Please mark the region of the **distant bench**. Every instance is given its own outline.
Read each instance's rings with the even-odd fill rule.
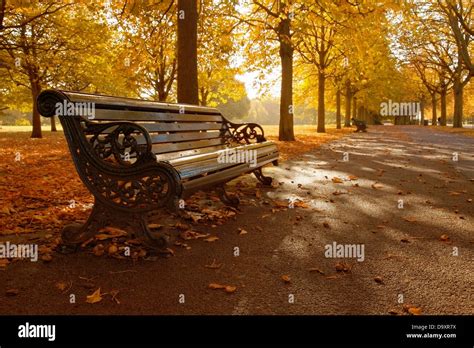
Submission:
[[[354,119],[356,118],[352,118],[352,122],[356,127],[356,131],[354,132],[367,132],[367,125],[365,121]]]
[[[278,164],[278,149],[274,143],[266,140],[261,126],[254,123],[235,124],[229,121],[216,109],[191,105],[161,103],[142,100],[55,90],[46,90],[38,96],[38,110],[43,117],[58,116],[63,128],[76,169],[81,179],[95,198],[95,203],[88,221],[83,225],[70,225],[65,227],[62,234],[64,245],[77,245],[91,238],[103,227],[112,226],[129,229],[155,246],[166,247],[166,235],[151,233],[147,225],[147,217],[151,211],[166,207],[177,209],[180,200],[199,190],[216,190],[224,203],[236,206],[239,202],[237,197],[227,195],[224,188],[225,183],[243,174],[252,173],[265,185],[271,185],[272,179],[263,175],[262,167],[268,163]]]

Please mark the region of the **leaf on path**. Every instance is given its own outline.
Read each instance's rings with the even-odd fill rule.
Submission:
[[[312,272],[316,272],[322,275],[326,274],[321,270],[318,268],[311,268],[307,271]]]
[[[9,263],[10,263],[8,259],[4,258],[0,259],[0,269],[5,269]]]
[[[281,278],[285,283],[290,283],[291,281],[290,277],[288,276],[290,275],[282,275]]]
[[[212,283],[207,286],[211,289],[225,289],[223,290],[227,293],[234,293],[237,289],[237,287],[236,286],[228,285],[224,285],[216,283]]]
[[[248,233],[245,229],[239,228],[238,227],[239,235],[243,235]]]
[[[374,189],[382,189],[384,186],[382,184],[375,182],[377,183],[375,183],[370,186]]]
[[[353,175],[349,175],[348,178],[350,181],[358,180],[359,178],[358,177]]]
[[[14,289],[10,288],[12,289],[7,289],[5,293],[6,296],[15,296],[19,294],[19,290],[18,289]]]
[[[440,240],[444,242],[446,242],[450,240],[450,237],[446,234],[444,234],[440,236]]]
[[[223,285],[215,283],[210,283],[208,287],[211,289],[221,289],[225,288],[225,285]]]
[[[337,177],[334,177],[331,179],[333,183],[343,183],[343,180],[341,178]]]
[[[412,223],[417,221],[416,218],[412,217],[405,217],[402,219],[408,222],[412,222]]]
[[[226,293],[232,293],[236,291],[237,287],[228,285],[226,287],[225,285],[225,289],[224,287]]]
[[[375,282],[379,284],[384,284],[384,282],[381,276],[376,276],[374,279]]]
[[[413,315],[421,315],[422,310],[421,309],[420,307],[411,307],[409,308],[408,309],[408,313],[412,314]]]
[[[218,240],[219,240],[219,238],[215,236],[210,236],[212,237],[205,238],[204,241],[209,242],[214,242]]]
[[[309,208],[309,205],[305,202],[301,201],[297,201],[292,204],[296,207],[305,208]]]
[[[187,240],[197,239],[201,238],[205,238],[209,236],[209,234],[202,234],[202,233],[190,230],[186,230],[188,231],[181,232],[179,235],[182,239]]]
[[[102,299],[101,288],[98,288],[95,292],[90,295],[87,296],[86,301],[88,303],[93,304],[101,301]]]

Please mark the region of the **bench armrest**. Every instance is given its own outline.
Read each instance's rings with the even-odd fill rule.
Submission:
[[[157,162],[152,150],[152,141],[146,129],[132,122],[120,122],[97,123],[87,122],[84,131],[85,135],[91,135],[89,142],[92,149],[99,158],[106,161],[114,160],[121,166],[129,167],[133,166],[137,166],[150,161]],[[136,159],[132,163],[131,159]]]
[[[224,119],[230,140],[232,140],[238,143],[243,144],[260,143],[266,141],[263,128],[259,124],[253,123],[242,123],[240,124],[231,122],[225,119]]]

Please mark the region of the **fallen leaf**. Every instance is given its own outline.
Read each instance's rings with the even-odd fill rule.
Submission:
[[[209,242],[213,242],[218,240],[219,238],[215,236],[210,236],[212,237],[209,237],[205,239],[204,240],[204,241]]]
[[[289,275],[282,275],[281,278],[285,283],[290,283],[291,279],[290,279]]]
[[[309,208],[309,205],[306,203],[302,201],[297,201],[292,204],[296,207],[305,208]]]
[[[375,183],[370,186],[374,189],[381,189],[383,188],[383,184],[382,186],[381,184],[376,182],[377,183]]]
[[[225,292],[230,293],[232,293],[236,291],[237,287],[228,285],[224,287],[225,291]]]
[[[408,308],[408,313],[412,314],[413,315],[421,315],[421,308],[419,307],[412,307]]]
[[[358,177],[353,175],[349,175],[348,178],[349,180],[353,181],[354,180],[358,180]]]
[[[211,289],[221,289],[225,288],[225,285],[223,285],[215,283],[210,283],[208,287]]]
[[[55,286],[58,290],[63,291],[67,288],[67,284],[65,282],[59,281],[61,282],[57,282],[55,285]]]
[[[311,268],[307,271],[312,272],[316,272],[322,275],[326,274],[321,270],[317,268]]]
[[[208,234],[204,234],[194,231],[190,230],[186,230],[188,231],[181,232],[179,236],[183,239],[186,240],[196,239],[208,237],[210,235]]]
[[[87,296],[86,301],[87,303],[91,303],[91,304],[99,302],[102,300],[102,295],[100,291],[102,289],[98,288],[93,294]]]
[[[404,217],[403,219],[408,222],[415,222],[417,221],[416,218],[412,217]]]
[[[333,183],[343,183],[343,180],[341,178],[337,177],[334,177],[331,179]]]
[[[450,239],[450,237],[446,234],[444,234],[440,236],[440,240],[444,242],[449,241]]]
[[[98,244],[92,249],[92,253],[93,252],[95,256],[101,256],[103,255],[105,251],[104,249],[104,245],[100,244]]]
[[[108,254],[111,255],[112,255],[118,252],[118,248],[117,245],[112,244],[112,245],[109,246],[108,250]]]
[[[248,233],[245,229],[241,228],[238,228],[239,234],[239,235],[243,235]]]
[[[149,229],[159,229],[163,227],[164,226],[160,224],[156,224],[152,223],[153,224],[149,224],[147,225]]]
[[[15,296],[19,294],[19,290],[17,289],[7,289],[5,293],[7,297],[8,296]]]
[[[377,275],[374,279],[375,282],[379,284],[383,284],[384,282],[382,278],[383,277],[378,276]]]

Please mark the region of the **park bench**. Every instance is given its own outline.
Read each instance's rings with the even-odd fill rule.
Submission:
[[[365,121],[354,119],[356,118],[352,118],[352,122],[356,127],[356,131],[354,132],[367,132],[367,125]]]
[[[148,226],[149,217],[152,213],[164,208],[178,209],[182,199],[199,190],[215,190],[226,205],[235,205],[239,204],[238,197],[227,194],[224,187],[225,183],[243,174],[252,173],[265,185],[271,185],[272,179],[262,174],[262,167],[268,163],[278,164],[278,150],[275,144],[265,139],[262,127],[255,123],[238,124],[229,121],[215,108],[181,104],[171,104],[134,99],[55,90],[46,90],[39,95],[37,102],[39,113],[45,117],[57,116],[61,122],[73,161],[80,178],[93,195],[95,203],[88,220],[82,225],[68,225],[61,231],[64,245],[77,245],[91,238],[102,228],[110,226],[133,231],[133,236],[141,238],[153,246],[166,247],[167,235],[152,233]]]

